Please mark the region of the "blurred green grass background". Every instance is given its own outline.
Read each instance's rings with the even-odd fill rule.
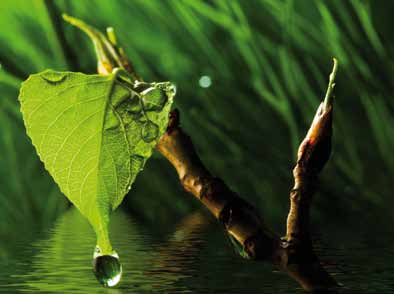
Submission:
[[[8,256],[14,239],[24,238],[36,230],[50,226],[59,214],[67,209],[68,203],[44,168],[25,133],[17,99],[20,83],[31,74],[48,68],[95,73],[96,61],[92,45],[85,35],[61,20],[61,13],[66,12],[103,30],[108,26],[114,26],[118,39],[140,74],[147,81],[171,81],[177,84],[176,108],[180,108],[182,125],[191,136],[202,159],[214,174],[223,178],[232,188],[258,207],[265,219],[279,228],[283,226],[288,207],[288,192],[292,185],[292,169],[298,144],[305,134],[317,107],[325,92],[333,55],[340,63],[337,79],[334,126],[334,143],[332,157],[321,178],[320,193],[315,199],[313,212],[315,225],[324,221],[343,226],[347,218],[359,218],[361,222],[372,223],[371,217],[391,218],[392,194],[391,186],[394,167],[394,102],[393,98],[394,37],[392,33],[394,1],[350,0],[253,0],[243,1],[227,0],[209,1],[187,0],[80,1],[76,0],[1,0],[0,6],[0,208],[0,258]],[[158,155],[150,160],[122,206],[153,227],[163,226],[198,207],[199,203],[183,191],[171,166]],[[212,85],[203,88],[208,76]]]

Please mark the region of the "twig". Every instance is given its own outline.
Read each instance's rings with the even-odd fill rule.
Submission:
[[[286,240],[282,240],[264,224],[254,207],[238,196],[235,192],[231,191],[223,181],[211,175],[201,161],[197,154],[190,138],[179,126],[180,119],[179,113],[176,109],[170,115],[170,119],[167,131],[161,138],[157,146],[157,150],[173,165],[177,172],[182,186],[187,191],[200,200],[225,227],[226,231],[241,245],[248,258],[253,259],[270,261],[298,281],[304,289],[309,291],[322,288],[333,287],[337,285],[320,264],[309,242],[307,246],[296,246]],[[303,214],[294,214],[293,224],[301,222],[308,224],[303,218]],[[302,212],[304,206],[300,204],[298,211]]]
[[[255,209],[251,205],[241,198],[234,192],[230,190],[226,184],[220,179],[210,174],[201,161],[197,154],[190,138],[179,126],[179,112],[176,110],[171,113],[169,125],[167,131],[161,138],[157,146],[158,151],[174,166],[177,171],[180,181],[185,190],[197,197],[225,227],[228,233],[243,246],[243,249],[248,257],[254,259],[272,259],[271,253],[274,252],[273,248],[278,247],[280,243],[280,239],[266,227]]]
[[[290,209],[287,220],[287,230],[286,237],[288,242],[301,242],[305,246],[311,246],[309,227],[309,213],[312,197],[316,189],[317,177],[325,165],[329,158],[331,151],[332,121],[332,115],[333,109],[332,100],[335,75],[337,70],[337,62],[334,57],[334,66],[330,78],[327,93],[325,98],[318,108],[310,128],[305,138],[300,145],[298,152],[298,156],[296,165],[293,171],[294,181],[294,186],[290,193]]]

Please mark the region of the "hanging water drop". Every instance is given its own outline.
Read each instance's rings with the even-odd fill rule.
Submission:
[[[93,265],[93,272],[100,284],[101,284],[105,287],[112,287],[118,284],[121,278],[122,274],[122,267],[120,263],[118,254],[115,252],[111,255],[101,255],[99,250],[97,250],[97,246],[94,254]]]
[[[141,131],[141,135],[143,140],[148,143],[149,143],[157,139],[159,132],[159,128],[156,124],[151,121],[148,120],[144,125]]]
[[[50,70],[43,72],[41,75],[42,79],[49,83],[53,84],[55,83],[59,83],[65,80],[65,79],[67,75],[66,73],[53,71],[51,70]]]

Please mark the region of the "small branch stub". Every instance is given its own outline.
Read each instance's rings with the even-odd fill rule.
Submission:
[[[305,138],[298,149],[297,166],[298,172],[312,176],[317,176],[323,168],[329,158],[331,151],[332,123],[333,101],[333,91],[335,84],[335,80],[338,64],[336,59],[334,58],[334,64],[332,72],[330,75],[327,92],[323,102],[319,106],[311,125]]]
[[[334,64],[332,72],[330,75],[327,92],[323,102],[319,106],[306,136],[300,145],[298,150],[296,166],[293,171],[294,181],[294,186],[290,194],[290,209],[287,221],[287,233],[286,238],[288,242],[297,243],[302,243],[302,246],[311,246],[309,227],[309,211],[318,176],[328,160],[331,152],[332,123],[333,101],[333,92],[338,64],[334,57]]]

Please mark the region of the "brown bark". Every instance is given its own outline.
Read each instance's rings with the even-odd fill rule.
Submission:
[[[177,171],[180,181],[185,190],[192,194],[202,202],[225,227],[228,233],[243,246],[248,257],[254,259],[267,258],[274,251],[273,248],[279,246],[279,238],[266,227],[254,207],[241,198],[234,192],[220,179],[210,174],[201,161],[197,154],[189,136],[179,127],[179,115],[178,111],[173,111],[170,116],[170,120],[167,132],[161,138],[157,146],[158,151],[174,166]]]
[[[234,192],[220,179],[212,175],[205,167],[198,156],[190,138],[179,126],[179,111],[173,111],[170,116],[170,121],[167,131],[160,140],[157,146],[158,151],[173,165],[177,172],[181,183],[185,190],[192,194],[201,201],[224,226],[226,230],[243,248],[248,258],[269,261],[298,281],[305,290],[312,291],[333,287],[337,285],[335,281],[324,269],[320,264],[313,250],[309,235],[309,209],[313,190],[312,179],[299,174],[301,161],[294,170],[295,180],[295,187],[291,193],[291,207],[288,219],[288,230],[286,239],[282,240],[266,226],[254,207],[240,197]],[[298,240],[308,240],[308,242],[298,242]]]

